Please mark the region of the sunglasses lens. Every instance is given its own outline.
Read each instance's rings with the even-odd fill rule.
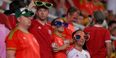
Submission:
[[[62,22],[58,21],[57,21],[53,24],[58,27],[62,26]]]
[[[53,4],[46,2],[36,1],[35,4],[37,6],[47,6],[45,7],[49,8],[53,6]]]
[[[40,6],[44,3],[41,2],[35,2],[37,6]]]
[[[44,4],[48,7],[52,7],[52,5],[53,4],[49,3]]]
[[[80,35],[76,35],[75,39],[76,37],[76,40],[79,40],[81,36]]]
[[[68,23],[63,23],[64,25],[64,27],[68,27]]]

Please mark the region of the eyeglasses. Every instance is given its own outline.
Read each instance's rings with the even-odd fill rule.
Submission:
[[[64,23],[59,21],[55,21],[54,26],[61,27],[61,26],[68,27],[68,23]]]
[[[50,8],[54,5],[52,3],[46,2],[36,1],[34,2],[36,6],[44,6],[48,8]]]

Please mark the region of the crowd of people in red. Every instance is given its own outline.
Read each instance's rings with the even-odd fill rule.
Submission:
[[[103,4],[100,0],[40,0],[42,1],[34,0],[13,0],[9,5],[9,10],[5,10],[4,13],[0,13],[0,58],[107,58],[105,57],[110,58],[116,57],[115,52],[116,54],[116,17],[113,13],[112,11],[108,11],[104,6],[104,2]]]

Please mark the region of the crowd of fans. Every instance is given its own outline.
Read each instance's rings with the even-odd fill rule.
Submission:
[[[107,58],[116,58],[116,15],[114,11],[112,10],[108,10],[107,7],[107,2],[109,1],[101,0],[38,0],[7,0],[3,1],[2,6],[0,8],[0,58],[48,58]]]

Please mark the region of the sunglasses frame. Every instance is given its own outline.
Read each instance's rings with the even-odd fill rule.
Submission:
[[[46,2],[36,1],[33,3],[37,6],[43,6],[43,5],[48,8],[50,8],[54,5],[52,3]],[[37,3],[39,2],[43,3],[40,5]],[[50,4],[52,6],[47,6],[47,4]]]

